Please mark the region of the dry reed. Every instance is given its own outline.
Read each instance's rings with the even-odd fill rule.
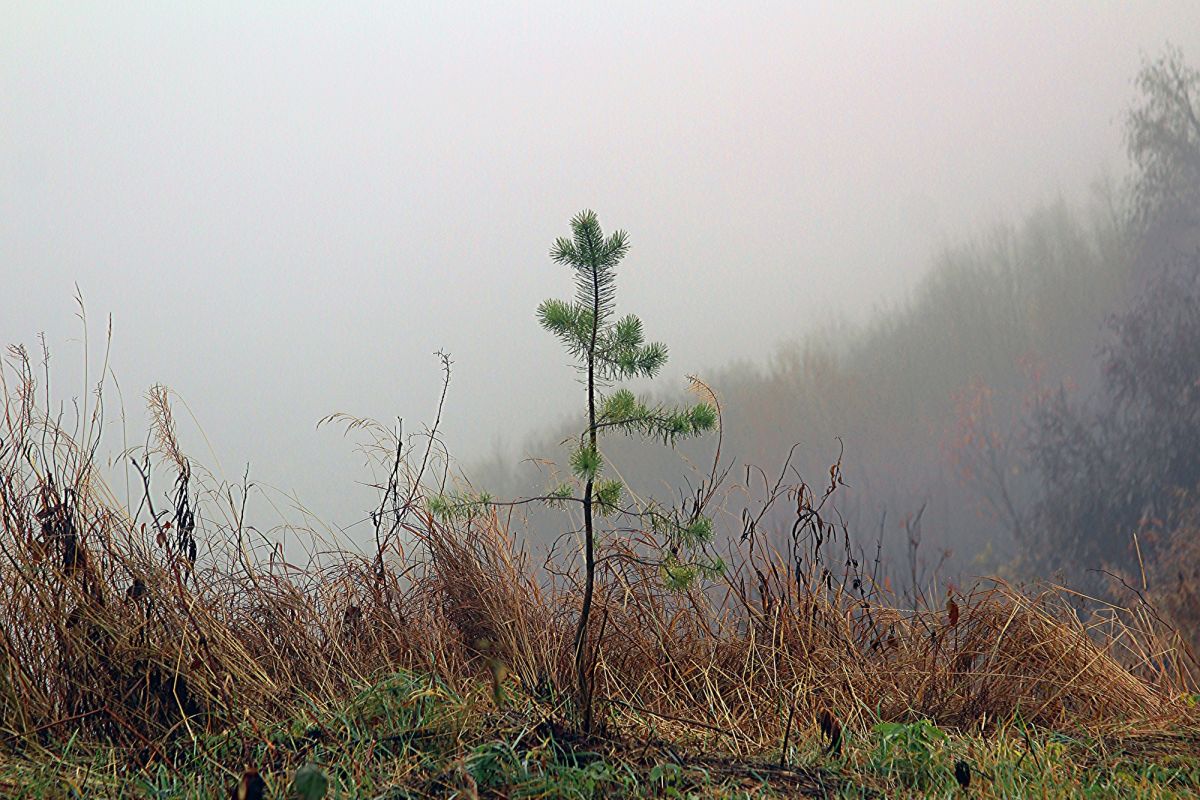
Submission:
[[[489,659],[505,664],[510,688],[553,712],[571,694],[571,629],[582,595],[568,566],[535,570],[495,512],[442,524],[420,502],[419,483],[397,515],[382,555],[329,547],[302,566],[247,545],[248,528],[228,486],[204,494],[174,436],[166,393],[153,395],[160,455],[175,479],[165,507],[155,511],[150,454],[139,463],[146,494],[132,509],[116,501],[96,472],[91,434],[71,435],[36,402],[36,385],[25,353],[14,350],[7,381],[0,458],[0,729],[11,743],[81,738],[156,753],[188,735],[293,713],[303,701],[338,701],[364,681],[398,668],[435,672],[452,685],[479,680]],[[949,597],[946,607],[907,609],[861,574],[836,581],[813,553],[804,565],[784,549],[732,544],[728,571],[718,587],[667,592],[654,565],[641,560],[638,540],[614,538],[601,556],[606,569],[595,613],[597,693],[613,722],[719,741],[731,753],[776,749],[792,724],[813,725],[820,715],[851,728],[875,721],[926,718],[951,727],[986,726],[1014,718],[1053,728],[1124,726],[1136,719],[1163,726],[1189,718],[1187,673],[1174,668],[1169,633],[1143,616],[1113,611],[1099,625],[1083,622],[1066,594],[1049,589],[1033,595],[996,581]],[[229,496],[224,516],[207,507]]]

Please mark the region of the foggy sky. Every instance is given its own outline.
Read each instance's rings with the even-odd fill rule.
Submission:
[[[1200,6],[1185,0],[1159,3],[835,4],[450,4],[160,4],[156,5],[4,3],[0,28],[0,343],[50,341],[58,397],[80,396],[81,331],[73,299],[76,282],[87,304],[94,363],[108,312],[114,320],[112,365],[132,412],[155,381],[176,389],[196,414],[229,478],[251,463],[252,476],[293,491],[336,524],[354,520],[370,496],[352,483],[368,477],[347,441],[314,423],[334,410],[405,421],[410,430],[431,419],[441,379],[434,350],[448,350],[456,362],[446,421],[447,443],[464,460],[516,445],[541,419],[558,420],[578,408],[578,387],[556,342],[537,328],[533,310],[545,296],[572,296],[571,275],[545,255],[574,212],[593,207],[606,227],[626,227],[634,245],[619,277],[619,310],[641,314],[649,334],[672,348],[667,383],[741,358],[764,360],[777,343],[840,316],[859,321],[905,295],[940,244],[978,233],[1058,195],[1078,201],[1096,178],[1125,172],[1121,122],[1141,60],[1173,41],[1193,64],[1200,58]]]

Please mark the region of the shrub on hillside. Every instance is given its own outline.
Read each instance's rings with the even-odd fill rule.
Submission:
[[[1039,557],[1052,568],[1096,569],[1107,565],[1125,570],[1137,565],[1132,533],[1169,517],[1181,492],[1192,492],[1200,483],[1200,258],[1193,258],[1189,268],[1161,272],[1126,311],[1110,320],[1110,339],[1102,352],[1103,382],[1092,403],[1073,402],[1064,390],[1045,398],[1033,415],[1030,455],[1042,489],[1033,514],[1045,548]]]
[[[1181,640],[1178,650],[1184,662],[1183,667],[1195,674],[1200,674],[1200,556],[1200,495],[1193,493],[1181,493],[1179,500],[1180,510],[1165,521],[1161,529],[1146,531],[1153,542],[1160,537],[1157,556],[1148,566],[1146,578],[1149,601],[1167,624],[1179,632]]]

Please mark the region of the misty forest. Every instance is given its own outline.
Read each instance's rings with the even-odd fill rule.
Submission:
[[[308,145],[287,169],[315,176],[261,188],[269,169],[245,168],[238,181],[166,189],[190,160],[218,176],[217,152],[179,146],[135,212],[114,195],[94,229],[47,223],[44,253],[31,243],[48,196],[81,214],[83,201],[41,190],[44,164],[63,158],[104,181],[103,152],[62,141],[38,160],[45,129],[0,137],[4,155],[6,345],[0,379],[0,789],[5,797],[289,798],[560,797],[1183,797],[1200,792],[1200,52],[1159,38],[1140,42],[1106,118],[1118,147],[1079,167],[1087,188],[1035,182],[1042,167],[989,152],[996,171],[961,177],[968,184],[1026,174],[1033,192],[1009,194],[1003,213],[954,217],[957,195],[937,198],[949,222],[906,239],[925,201],[879,198],[904,224],[871,230],[867,211],[816,257],[837,267],[809,273],[789,256],[820,237],[788,209],[727,234],[721,215],[753,214],[752,184],[722,197],[688,198],[706,184],[664,189],[637,175],[673,150],[637,151],[598,96],[543,110],[581,138],[579,158],[612,148],[625,194],[587,170],[546,177],[561,156],[528,122],[504,122],[537,144],[519,166],[403,167],[420,188],[439,174],[478,196],[468,205],[450,184],[413,203],[412,217],[441,248],[463,243],[463,273],[399,239],[385,266],[327,270],[346,253],[374,253],[385,239],[354,245],[354,231],[392,224],[349,197],[390,196],[370,171],[365,178]],[[342,221],[337,234],[294,231],[317,273],[263,234],[252,251],[273,266],[220,272],[223,258],[250,258],[205,219],[242,219],[250,237],[311,202]],[[68,24],[31,16],[0,42],[13,75]],[[23,126],[56,108],[29,79],[0,78]],[[75,274],[72,265],[127,236],[147,259]],[[148,91],[207,103],[204,75],[165,73]],[[920,269],[884,279],[863,248],[875,237]],[[491,140],[465,117],[428,160]],[[253,123],[227,118],[229,137],[296,112],[283,100],[264,99]],[[194,253],[155,237],[175,201]],[[492,185],[506,180],[527,194],[560,181],[570,189],[516,206]],[[327,113],[353,116],[371,89],[337,87]],[[532,50],[514,76],[551,74],[557,48]],[[954,125],[934,118],[919,135],[930,149],[949,142]],[[791,141],[786,126],[758,132],[735,147]],[[849,164],[869,158],[865,135],[842,142]],[[629,109],[643,113],[636,76],[623,73]],[[854,205],[827,186],[824,196],[837,216]],[[349,148],[376,146],[369,118]],[[464,46],[495,54],[469,23]],[[125,125],[193,127],[187,116]],[[218,198],[242,192],[253,199],[231,211]],[[593,73],[562,85],[586,96]],[[283,72],[308,62],[279,50]],[[629,53],[660,41],[632,33]],[[723,133],[696,121],[695,142]],[[108,136],[98,121],[70,136]],[[703,91],[736,102],[719,80]],[[414,129],[439,123],[416,107]],[[497,142],[488,158],[516,158]]]

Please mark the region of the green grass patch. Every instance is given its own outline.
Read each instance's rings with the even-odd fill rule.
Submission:
[[[666,798],[831,796],[836,797],[1029,797],[1152,798],[1190,797],[1200,793],[1200,734],[1194,731],[1106,737],[1068,736],[1034,728],[1014,719],[984,734],[948,731],[927,720],[878,723],[866,731],[848,732],[838,753],[829,753],[817,727],[802,732],[789,752],[796,763],[779,765],[778,752],[735,756],[692,742],[663,742],[636,731],[645,721],[632,718],[614,720],[615,736],[584,742],[548,720],[528,697],[508,711],[494,708],[486,682],[458,690],[431,676],[401,671],[358,691],[339,705],[303,705],[288,719],[269,722],[248,719],[229,730],[180,740],[172,753],[141,753],[123,749],[88,750],[69,740],[54,751],[32,746],[7,753],[0,764],[0,794],[15,798],[177,798],[184,800],[229,796],[249,764],[259,769],[266,798],[524,798]]]

